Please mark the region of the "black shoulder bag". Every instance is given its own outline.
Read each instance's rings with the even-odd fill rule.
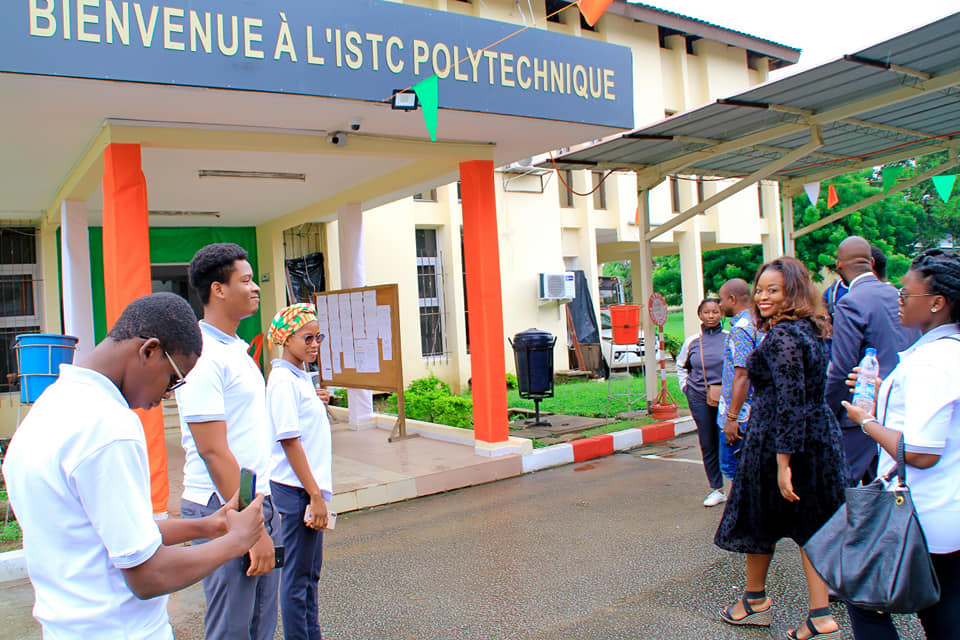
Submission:
[[[845,489],[846,501],[803,548],[817,573],[843,600],[864,609],[893,613],[913,613],[939,602],[940,588],[931,560],[926,540],[918,519],[906,480],[904,441],[902,434],[897,446],[895,471],[865,486]],[[889,490],[884,485],[896,474],[896,484]],[[889,391],[885,403],[889,403]]]

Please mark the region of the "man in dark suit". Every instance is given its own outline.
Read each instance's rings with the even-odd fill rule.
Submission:
[[[871,481],[876,475],[878,450],[875,442],[847,417],[840,403],[850,398],[850,391],[845,379],[863,357],[868,347],[876,348],[881,377],[888,375],[900,360],[898,354],[914,342],[919,335],[916,331],[903,328],[899,322],[898,291],[891,285],[879,280],[873,272],[874,261],[869,243],[862,237],[850,236],[838,245],[836,267],[850,291],[835,305],[832,349],[826,389],[827,403],[837,415],[842,431],[848,466],[848,482],[850,486]]]

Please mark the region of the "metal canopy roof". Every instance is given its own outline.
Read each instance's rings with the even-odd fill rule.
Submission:
[[[641,188],[650,188],[672,173],[711,176],[743,176],[760,172],[778,160],[787,164],[764,178],[780,180],[789,191],[797,191],[801,183],[825,178],[866,167],[953,147],[960,136],[960,12],[900,36],[804,72],[763,85],[589,147],[566,153],[555,160],[562,168],[629,169],[637,171]],[[796,151],[807,145],[808,152]]]

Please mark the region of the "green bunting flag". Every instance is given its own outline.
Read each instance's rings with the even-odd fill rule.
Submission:
[[[956,173],[951,175],[941,175],[932,177],[933,183],[938,194],[945,203],[949,200],[954,184],[957,178]]]
[[[890,166],[882,169],[881,176],[882,174],[882,183],[883,193],[886,195],[896,182],[903,168],[899,166]]]
[[[413,88],[420,102],[421,107],[426,127],[430,135],[431,141],[436,141],[436,133],[438,113],[438,77],[436,74],[414,85]]]

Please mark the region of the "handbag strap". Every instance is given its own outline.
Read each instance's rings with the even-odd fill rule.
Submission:
[[[706,371],[705,367],[704,354],[704,348],[703,335],[701,332],[700,339],[700,356],[705,388],[705,392],[709,395],[709,385]]]

